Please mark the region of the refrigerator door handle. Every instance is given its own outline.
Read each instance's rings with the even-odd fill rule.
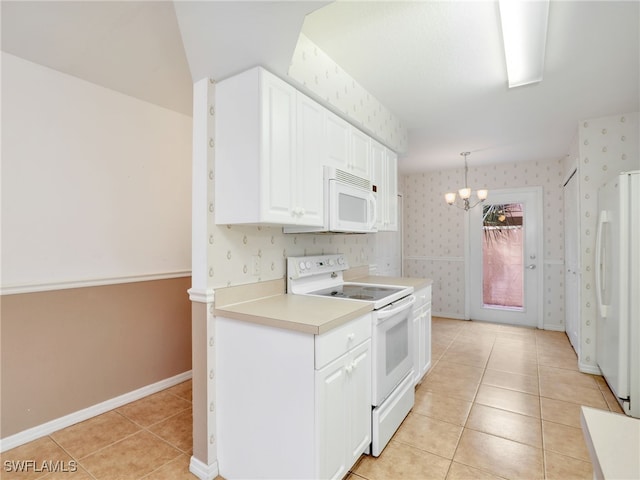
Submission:
[[[596,269],[595,274],[596,292],[596,296],[598,308],[601,317],[607,318],[607,305],[603,305],[603,292],[606,287],[606,252],[603,256],[603,250],[607,247],[603,243],[603,236],[604,224],[609,222],[607,211],[603,210],[599,214],[596,239]]]

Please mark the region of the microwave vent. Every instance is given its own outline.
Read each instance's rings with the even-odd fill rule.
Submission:
[[[371,182],[368,180],[357,176],[339,169],[335,169],[335,176],[336,180],[367,190],[371,190]]]

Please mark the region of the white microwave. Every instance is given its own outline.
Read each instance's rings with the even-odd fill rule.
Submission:
[[[377,231],[376,224],[376,196],[370,181],[334,167],[324,166],[324,224],[320,227],[284,227],[284,233],[327,233],[331,232],[338,233],[372,233]]]

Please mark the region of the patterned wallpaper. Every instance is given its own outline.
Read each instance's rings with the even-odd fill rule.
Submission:
[[[386,108],[370,94],[341,68],[325,53],[303,34],[300,34],[291,63],[288,74],[291,78],[299,83],[305,93],[309,93],[347,117],[349,121],[393,150],[399,152],[406,152],[408,141],[408,134],[406,129],[390,110]]]
[[[345,253],[350,267],[365,265],[374,262],[375,242],[373,234],[337,235],[283,234],[282,228],[253,226],[234,226],[214,226],[210,241],[211,264],[213,282],[212,287],[216,288],[284,278],[286,273],[286,257],[332,253]],[[258,256],[260,264],[261,275],[252,275],[252,256]]]
[[[598,214],[597,203],[598,188],[620,172],[640,169],[639,113],[635,112],[596,119],[585,120],[580,123],[578,140],[579,156],[578,167],[580,198],[580,219],[581,265],[582,269],[581,282],[581,364],[596,368],[596,332],[597,310],[595,295],[595,240]]]
[[[460,169],[406,175],[402,177],[404,200],[404,273],[408,276],[428,277],[434,279],[433,304],[434,315],[464,319],[465,301],[464,214],[462,210],[450,207],[444,202],[444,193],[458,188],[465,172]],[[469,169],[469,184],[478,188],[498,189],[531,186],[542,186],[544,205],[544,328],[564,329],[563,232],[563,194],[562,190],[563,174],[563,162],[559,160],[542,162],[502,164]]]

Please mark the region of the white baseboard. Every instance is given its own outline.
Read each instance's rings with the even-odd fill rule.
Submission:
[[[462,320],[465,320],[464,315],[460,314],[451,313],[445,312],[432,312],[432,316],[446,318]]]
[[[0,453],[45,436],[59,430],[112,410],[121,406],[178,384],[190,379],[192,376],[192,370],[138,389],[67,415],[28,429],[0,440]]]
[[[565,331],[565,327],[564,325],[554,324],[544,324],[543,327],[544,330],[555,331],[559,331],[563,332]]]
[[[578,363],[579,370],[580,372],[587,373],[595,375],[602,375],[601,371],[597,365],[588,365],[581,362]]]
[[[210,465],[206,464],[192,456],[190,460],[190,464],[189,468],[190,472],[197,476],[201,480],[213,480],[219,473],[217,461]]]

